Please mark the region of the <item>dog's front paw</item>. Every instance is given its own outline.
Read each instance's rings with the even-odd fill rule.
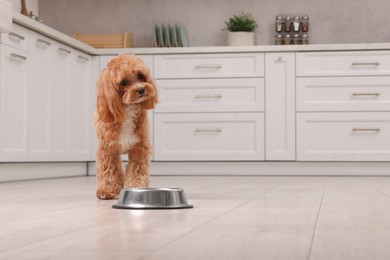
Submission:
[[[97,189],[96,194],[97,198],[101,199],[102,200],[106,200],[115,199],[118,195],[121,189],[121,187],[119,187],[115,189],[111,188],[112,189],[98,188]]]

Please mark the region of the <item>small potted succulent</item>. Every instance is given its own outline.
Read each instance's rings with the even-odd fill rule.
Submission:
[[[254,45],[255,39],[254,35],[254,31],[257,26],[256,22],[250,13],[245,13],[243,12],[239,15],[234,15],[230,17],[228,21],[224,21],[227,27],[223,30],[228,30],[227,38],[227,42],[229,46],[243,46]]]

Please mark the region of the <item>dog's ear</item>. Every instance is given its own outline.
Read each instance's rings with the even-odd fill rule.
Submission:
[[[119,122],[123,119],[123,113],[124,115],[123,107],[120,96],[115,88],[115,84],[111,75],[109,69],[105,68],[102,72],[97,82],[96,90],[97,92],[97,111],[101,120],[105,122],[108,122],[112,123]]]
[[[147,76],[147,84],[151,87],[154,92],[154,95],[148,99],[141,103],[143,109],[147,110],[154,109],[156,104],[159,102],[158,97],[157,89],[153,79],[150,73],[150,71],[147,67],[147,71],[145,73]]]
[[[156,94],[143,102],[142,102],[141,106],[142,104],[143,109],[147,110],[154,109],[156,104],[158,103],[157,91]]]

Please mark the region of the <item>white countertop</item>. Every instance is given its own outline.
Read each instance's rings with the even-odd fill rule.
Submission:
[[[91,55],[114,55],[122,53],[135,54],[188,54],[211,53],[233,53],[256,52],[291,52],[314,51],[340,51],[363,50],[390,50],[390,43],[370,43],[348,44],[320,44],[298,45],[281,46],[269,45],[265,45],[237,47],[224,46],[202,47],[169,48],[135,48],[103,49],[97,49],[81,42],[42,23],[40,23],[17,12],[13,12],[13,22],[65,44]]]

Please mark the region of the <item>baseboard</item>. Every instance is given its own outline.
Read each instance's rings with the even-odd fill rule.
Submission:
[[[188,175],[303,175],[312,176],[323,175],[346,176],[362,175],[373,176],[390,176],[390,162],[291,162],[282,161],[278,162],[152,162],[151,167],[151,175],[179,175],[183,176]],[[95,167],[95,163],[89,163],[88,168],[89,175],[96,175]]]
[[[52,178],[69,177],[78,176],[87,176],[87,162],[76,162],[68,163],[56,162],[54,163],[0,163],[0,182],[14,181],[39,179]]]

